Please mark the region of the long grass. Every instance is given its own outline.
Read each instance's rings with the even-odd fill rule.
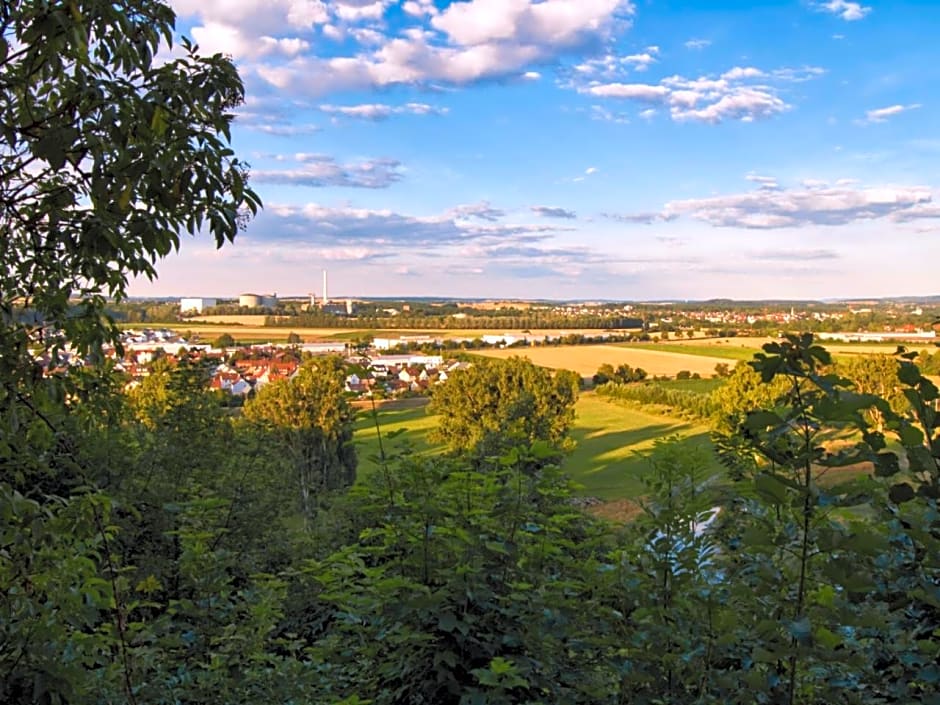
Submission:
[[[580,487],[578,494],[609,500],[634,498],[644,493],[642,479],[648,468],[647,457],[657,439],[676,435],[680,443],[692,445],[710,445],[707,426],[680,419],[651,413],[610,402],[590,392],[582,394],[576,406],[577,417],[572,432],[577,448],[565,459],[563,467]],[[386,451],[408,447],[416,453],[429,453],[441,450],[429,441],[428,434],[436,425],[436,418],[421,407],[402,410],[379,410],[379,421],[386,444]],[[365,477],[377,471],[378,443],[371,411],[362,409],[356,424],[355,441],[360,460],[359,475]],[[715,460],[714,469],[718,472],[720,468]]]

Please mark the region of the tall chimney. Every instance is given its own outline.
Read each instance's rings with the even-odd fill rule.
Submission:
[[[323,271],[323,282],[322,301],[322,305],[325,306],[329,303],[327,287],[327,271],[325,268]]]

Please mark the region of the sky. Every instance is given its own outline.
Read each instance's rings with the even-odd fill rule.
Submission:
[[[940,51],[936,43],[940,1],[745,0],[170,0],[177,15],[177,35],[192,38],[204,53],[222,52],[234,58],[247,90],[233,127],[233,148],[251,167],[251,181],[265,208],[231,244],[217,250],[207,234],[184,239],[180,251],[158,264],[159,279],[132,281],[132,296],[233,296],[246,291],[284,295],[320,294],[321,269],[329,269],[330,295],[577,299],[833,298],[940,294]]]

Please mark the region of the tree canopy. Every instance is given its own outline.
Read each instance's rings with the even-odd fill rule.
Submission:
[[[174,13],[165,3],[149,0],[41,2],[11,0],[0,5],[0,161],[0,301],[5,337],[17,332],[19,343],[40,324],[64,332],[64,339],[86,351],[114,333],[101,320],[106,296],[121,298],[132,275],[156,276],[155,262],[180,246],[180,233],[198,234],[205,228],[219,245],[233,239],[244,219],[256,211],[261,202],[247,184],[247,170],[227,145],[233,109],[243,101],[243,86],[231,60],[220,55],[203,57],[184,39],[180,57],[157,61],[156,53],[173,42]],[[14,308],[32,311],[32,319],[15,314]]]
[[[470,368],[456,372],[433,393],[430,409],[440,417],[436,434],[451,450],[472,455],[479,458],[497,455],[516,445],[543,441],[557,448],[562,448],[574,418],[574,405],[577,399],[579,378],[572,373],[561,372],[553,374],[523,358],[513,358],[474,363]]]

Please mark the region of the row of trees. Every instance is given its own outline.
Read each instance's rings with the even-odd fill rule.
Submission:
[[[564,315],[552,313],[505,316],[483,315],[469,315],[465,317],[441,316],[415,316],[405,313],[397,315],[363,315],[349,316],[313,311],[290,316],[270,316],[265,319],[265,325],[296,328],[303,327],[328,328],[360,328],[386,330],[472,330],[476,329],[495,330],[561,329],[566,328],[603,329],[633,329],[642,327],[643,321],[634,318],[594,315]]]

